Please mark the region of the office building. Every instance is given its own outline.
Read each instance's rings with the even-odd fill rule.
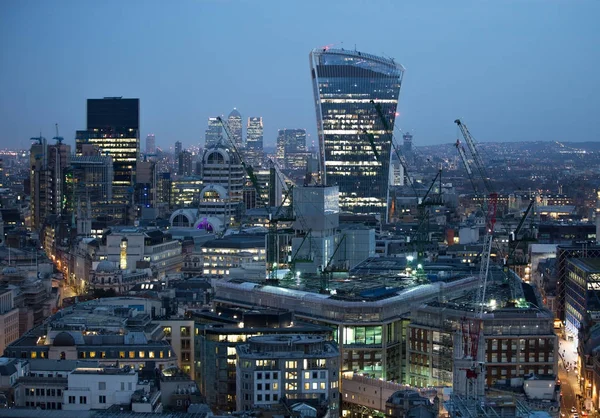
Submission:
[[[205,132],[205,149],[212,147],[216,145],[223,140],[224,137],[222,123],[215,117],[210,117],[208,120],[208,127]]]
[[[157,165],[155,161],[146,160],[137,162],[138,168],[135,189],[135,203],[139,209],[138,218],[141,216],[145,218],[144,214],[151,212],[146,210],[156,206],[156,190],[158,179],[156,169]]]
[[[279,165],[283,168],[294,169],[297,164],[291,162],[295,159],[295,154],[299,153],[306,154],[306,129],[280,129],[278,132],[276,154]]]
[[[327,408],[330,417],[339,417],[339,351],[336,343],[325,339],[321,336],[296,334],[297,335],[267,335],[250,337],[246,343],[236,346],[236,358],[237,362],[236,373],[236,399],[238,411],[252,410],[254,406],[265,407],[278,404],[282,398],[300,401],[313,400],[317,406]]]
[[[137,163],[140,151],[139,124],[139,99],[126,99],[119,97],[106,97],[102,99],[87,99],[87,130],[76,132],[76,155],[83,155],[82,148],[84,144],[92,144],[98,146],[102,155],[113,157],[113,202],[123,205],[130,205],[133,199],[133,193],[136,181]]]
[[[246,343],[250,337],[261,335],[285,335],[308,334],[330,340],[332,333],[331,328],[314,325],[298,321],[290,311],[272,310],[258,310],[254,309],[250,311],[217,307],[215,312],[195,312],[193,316],[196,322],[195,343],[196,350],[195,357],[198,363],[196,370],[196,380],[209,405],[217,410],[232,412],[236,410],[236,347]]]
[[[155,154],[156,151],[155,136],[154,134],[148,134],[146,138],[146,154],[149,155]]]
[[[246,163],[250,165],[256,169],[261,167],[263,158],[263,122],[262,117],[249,117],[247,125],[247,136],[245,157],[246,159]]]
[[[404,69],[392,59],[359,52],[324,48],[313,50],[310,55],[311,69],[316,108],[322,184],[339,186],[341,210],[359,214],[380,215],[383,222],[387,219],[387,210],[391,145],[398,100]],[[381,111],[384,121],[379,115]]]
[[[178,176],[190,176],[193,174],[192,169],[192,153],[186,150],[178,152]]]
[[[199,215],[206,218],[213,217],[219,219],[225,227],[232,222],[239,218],[243,199],[243,190],[245,182],[245,172],[238,155],[229,148],[221,144],[204,150],[202,169],[202,179],[204,187],[200,195],[198,210]]]
[[[76,155],[71,157],[71,170],[73,181],[73,193],[75,200],[79,200],[83,203],[89,199],[91,202],[98,203],[108,202],[112,200],[112,190],[113,166],[112,157],[108,156],[102,156],[98,153],[97,155]]]
[[[231,136],[230,140],[234,143],[235,147],[239,150],[246,147],[243,141],[242,126],[242,118],[240,113],[234,108],[231,112],[228,117],[228,124]]]
[[[215,302],[223,306],[247,308],[270,308],[293,307],[296,316],[312,323],[332,327],[340,352],[340,366],[342,371],[356,371],[387,380],[403,381],[405,370],[406,327],[412,307],[437,299],[441,295],[451,298],[464,295],[476,284],[477,278],[471,277],[445,282],[437,282],[425,285],[415,285],[414,281],[403,279],[399,281],[391,277],[381,276],[360,280],[338,281],[329,285],[337,291],[325,293],[319,289],[321,280],[305,280],[301,277],[296,281],[301,286],[282,288],[249,281],[215,281]],[[392,283],[394,287],[385,288]]]
[[[32,144],[30,151],[30,176],[31,198],[32,228],[39,229],[49,215],[61,215],[66,203],[66,199],[73,196],[65,196],[66,186],[65,174],[70,164],[70,146],[59,141],[54,145],[47,144],[46,139],[40,136],[37,143]]]
[[[159,324],[152,322],[152,316],[161,311],[162,302],[141,298],[125,297],[127,298],[104,298],[81,303],[62,310],[46,320],[9,345],[4,351],[4,357],[29,359],[78,360],[97,360],[100,366],[111,366],[118,363],[120,367],[129,366],[134,369],[139,370],[148,367],[157,368],[161,370],[177,365],[177,359],[170,344],[165,340],[162,328]]]

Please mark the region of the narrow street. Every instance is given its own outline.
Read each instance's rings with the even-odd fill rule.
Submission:
[[[561,417],[572,417],[571,408],[575,407],[580,417],[587,415],[582,412],[577,396],[580,392],[579,385],[579,375],[575,367],[577,361],[576,344],[572,341],[567,341],[563,339],[559,339],[559,378],[561,382],[561,391],[562,395],[561,406]]]

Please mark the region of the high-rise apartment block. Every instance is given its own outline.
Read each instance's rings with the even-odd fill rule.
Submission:
[[[404,68],[392,59],[359,52],[324,48],[313,50],[310,54],[311,71],[316,108],[322,182],[327,185],[338,185],[340,195],[340,206],[345,211],[361,214],[380,214],[383,220],[387,220],[387,204],[389,192],[389,170],[393,131]]]
[[[228,117],[228,125],[230,130],[231,136],[230,140],[234,143],[237,148],[240,149],[244,148],[245,144],[243,143],[242,126],[242,118],[240,113],[234,108],[231,112]]]
[[[247,124],[247,136],[245,157],[246,163],[255,168],[259,168],[262,164],[263,154],[263,122],[262,117],[249,117]]]
[[[156,151],[155,135],[153,134],[149,134],[146,138],[146,154],[154,154]]]
[[[208,120],[208,127],[205,133],[205,148],[209,148],[214,146],[218,144],[219,142],[223,140],[223,128],[220,121],[215,117],[210,117]]]
[[[103,155],[113,157],[113,202],[119,204],[126,205],[131,203],[136,179],[137,162],[139,158],[140,149],[139,126],[139,99],[126,99],[119,97],[106,97],[102,99],[87,99],[87,131],[77,131],[76,138],[76,155],[82,155],[82,144],[90,144],[97,145]]]

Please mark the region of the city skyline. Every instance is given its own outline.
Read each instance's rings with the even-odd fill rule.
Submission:
[[[116,96],[140,98],[140,138],[155,133],[157,146],[167,150],[179,139],[185,146],[202,145],[208,117],[238,109],[244,120],[250,116],[263,116],[265,147],[273,146],[280,128],[304,128],[316,142],[316,124],[307,54],[313,49],[326,45],[392,57],[407,68],[399,106],[398,128],[414,133],[414,146],[449,143],[457,138],[453,119],[462,117],[477,134],[477,141],[571,140],[592,141],[600,137],[600,127],[593,123],[595,112],[600,107],[599,82],[592,72],[600,60],[597,48],[598,34],[593,28],[600,6],[597,2],[538,1],[499,3],[466,1],[450,5],[439,3],[429,7],[410,3],[381,3],[376,26],[361,17],[361,1],[320,3],[318,16],[314,12],[317,3],[231,2],[237,7],[225,7],[218,1],[184,2],[179,8],[166,10],[157,2],[107,2],[100,5],[67,1],[51,4],[11,1],[0,4],[1,57],[6,64],[0,71],[0,86],[4,93],[0,101],[1,120],[0,147],[30,148],[29,138],[40,134],[51,139],[55,122],[67,144],[74,145],[75,131],[85,125],[86,99]],[[118,31],[88,31],[88,27],[100,27],[107,14]],[[401,139],[401,131],[395,129],[396,140]],[[234,46],[238,53],[228,54]],[[136,23],[128,18],[137,15]]]

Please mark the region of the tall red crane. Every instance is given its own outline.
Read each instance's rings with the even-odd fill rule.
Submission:
[[[466,369],[466,377],[472,387],[476,387],[474,382],[483,370],[484,359],[479,351],[479,341],[482,330],[483,317],[485,306],[487,285],[493,236],[496,220],[496,215],[498,200],[498,194],[493,188],[482,159],[477,149],[476,144],[466,125],[458,119],[454,120],[461,132],[470,154],[483,183],[483,187],[487,196],[485,203],[487,207],[486,214],[486,227],[481,256],[479,279],[476,300],[475,316],[473,320],[464,319],[461,327],[463,348],[463,358],[471,360],[471,366]],[[457,139],[456,146],[476,193],[478,192],[472,175],[473,171],[470,165],[465,150]]]

